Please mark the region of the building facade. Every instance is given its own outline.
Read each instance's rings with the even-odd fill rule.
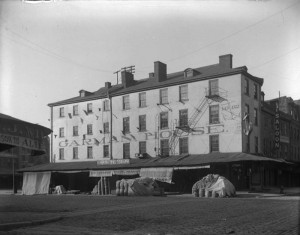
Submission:
[[[160,62],[154,62],[154,73],[150,73],[147,79],[134,81],[133,74],[126,71],[122,72],[122,84],[113,86],[109,83],[98,91],[98,96],[94,93],[80,91],[79,97],[64,101],[51,104],[54,135],[52,148],[54,162],[98,160],[108,158],[119,159],[134,158],[141,154],[148,155],[152,157],[159,156],[185,154],[207,154],[211,152],[241,152],[258,153],[260,148],[260,95],[263,80],[248,74],[246,67],[232,69],[232,55],[226,55],[219,58],[219,64],[196,69],[189,68],[182,72],[167,74],[167,66]],[[244,135],[248,127],[253,135]]]
[[[174,184],[167,186],[172,190],[190,192],[193,184],[208,173],[219,174],[229,179],[237,189],[253,189],[281,185],[282,176],[277,176],[280,168],[289,164],[266,149],[273,143],[265,137],[272,132],[265,132],[266,120],[276,114],[267,110],[261,89],[264,80],[249,74],[246,66],[232,68],[232,54],[220,56],[217,64],[196,68],[189,68],[173,73],[167,73],[167,65],[158,61],[154,62],[154,68],[147,78],[136,80],[131,72],[127,70],[121,72],[121,84],[113,85],[109,82],[95,92],[80,90],[78,96],[65,100],[49,104],[51,111],[51,163],[45,166],[26,169],[22,172],[51,172],[52,185],[63,185],[68,189],[78,189],[82,191],[91,191],[97,183],[102,182],[102,177],[108,179],[109,188],[114,189],[116,180],[129,177],[147,176]]]

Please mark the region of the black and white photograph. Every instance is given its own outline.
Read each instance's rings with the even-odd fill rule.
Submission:
[[[1,0],[0,5],[0,235],[174,235],[264,234],[269,235],[300,235],[300,0],[294,0],[197,0],[128,1],[100,0]]]

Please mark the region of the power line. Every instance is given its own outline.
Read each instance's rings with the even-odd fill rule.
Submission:
[[[271,59],[259,65],[253,66],[248,68],[251,69],[255,69],[263,66],[276,60],[289,54],[295,51],[300,49],[300,45],[299,47],[297,47],[291,50],[280,55],[276,57],[274,57]]]
[[[70,59],[66,57],[64,57],[58,54],[53,52],[42,46],[32,41],[13,31],[7,28],[6,29],[6,30],[17,37],[18,37],[28,43],[29,45],[17,41],[16,40],[9,37],[6,38],[8,38],[16,43],[18,43],[24,46],[26,46],[30,48],[35,50],[39,49],[41,51],[39,52],[49,56],[54,57],[61,60],[74,65],[82,67],[86,69],[97,71],[97,72],[112,73],[112,71],[105,70],[101,69],[94,68],[90,66],[85,65]],[[4,35],[5,36],[4,34],[0,32],[0,34]]]
[[[299,1],[297,1],[297,3],[291,5],[273,14],[246,27],[242,29],[232,33],[224,37],[212,42],[201,47],[196,50],[185,54],[181,56],[176,57],[167,61],[168,62],[174,61],[180,59],[189,55],[194,54],[206,48],[216,44],[224,40],[236,35],[253,27],[273,17],[278,14],[281,14],[288,9],[293,7],[298,4],[299,4]]]

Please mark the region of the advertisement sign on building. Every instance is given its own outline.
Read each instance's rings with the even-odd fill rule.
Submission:
[[[280,123],[279,106],[279,102],[276,102],[275,117],[274,127],[275,131],[274,146],[274,147],[277,151],[280,147]]]

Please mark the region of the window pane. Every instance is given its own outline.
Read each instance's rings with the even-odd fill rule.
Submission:
[[[109,145],[104,145],[103,148],[103,156],[104,158],[108,158],[109,156]]]
[[[123,158],[125,159],[129,159],[130,157],[130,143],[124,143],[123,146]]]
[[[210,97],[212,95],[218,95],[219,93],[218,80],[210,80],[209,83],[209,93]]]
[[[184,110],[180,110],[179,113],[179,126],[187,126],[188,124],[188,110],[186,109]]]
[[[249,81],[250,80],[246,79],[245,80],[244,93],[248,95],[249,93]]]
[[[255,107],[254,112],[254,124],[257,125],[258,125],[258,118],[257,114],[257,110]]]
[[[146,131],[146,115],[140,115],[139,118],[139,131]]]
[[[105,111],[109,111],[110,109],[109,104],[109,100],[104,100],[103,103],[103,110]]]
[[[213,105],[209,107],[209,118],[210,124],[214,124],[219,123],[219,105]]]
[[[123,117],[123,133],[126,134],[124,133],[129,133],[130,131],[129,117],[125,117],[124,119]]]
[[[123,107],[124,111],[125,109],[129,109],[130,107],[129,99],[129,95],[125,95],[127,96],[123,96]]]
[[[73,115],[76,115],[74,116],[78,115],[78,105],[74,105],[73,108]]]
[[[168,102],[168,90],[166,87],[165,89],[161,89],[160,92],[160,104],[167,104]]]
[[[257,84],[254,84],[254,98],[257,99],[258,97],[258,88]]]
[[[180,101],[188,100],[188,85],[183,85],[185,86],[180,86],[179,89],[179,97]]]
[[[105,133],[109,133],[109,122],[105,122],[104,124],[103,122],[103,132]]]
[[[161,155],[166,156],[170,155],[169,154],[169,140],[167,139],[163,139],[165,140],[161,140]]]
[[[146,141],[142,141],[140,142],[139,143],[139,152],[140,154],[145,153],[146,153]]]
[[[78,126],[73,126],[73,136],[78,136]]]
[[[59,150],[59,159],[62,160],[64,159],[64,150],[65,149],[61,148]]]
[[[143,93],[139,93],[139,107],[146,107],[146,92],[141,92]]]
[[[219,136],[217,135],[211,135],[210,138],[210,151],[213,152],[215,151],[219,151]]]
[[[160,127],[161,129],[166,128],[168,128],[168,112],[163,112],[161,113],[160,114]]]
[[[92,103],[88,103],[87,106],[87,112],[90,113],[92,112]]]
[[[78,159],[78,147],[73,147],[73,159]]]
[[[60,114],[60,117],[64,117],[64,108],[62,106],[59,110],[60,112],[59,116]]]
[[[87,127],[87,134],[89,135],[93,134],[92,125],[93,124],[88,124]]]
[[[93,159],[93,150],[92,146],[88,146],[87,149],[87,158],[91,159],[92,157]]]
[[[188,149],[188,138],[180,138],[179,141],[179,154],[187,154],[189,152]]]
[[[59,131],[59,137],[64,137],[64,128],[60,128]]]

